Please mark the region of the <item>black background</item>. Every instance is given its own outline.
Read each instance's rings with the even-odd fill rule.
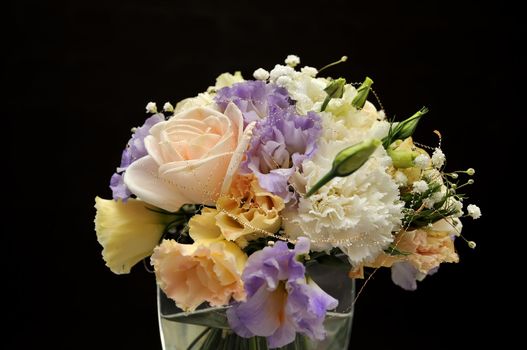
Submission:
[[[477,2],[424,1],[420,4],[366,1],[299,2],[223,1],[114,1],[36,2],[18,1],[7,8],[2,73],[7,98],[2,111],[8,160],[2,169],[14,179],[4,186],[7,227],[3,234],[8,254],[3,263],[10,297],[3,301],[8,310],[7,349],[37,348],[160,349],[156,318],[154,277],[138,265],[130,275],[114,276],[104,265],[94,231],[94,196],[111,197],[108,183],[133,126],[139,126],[145,118],[144,107],[148,101],[175,102],[203,91],[221,72],[239,70],[249,79],[256,68],[270,69],[291,53],[299,55],[303,64],[319,67],[346,54],[351,59],[327,73],[358,82],[369,74],[389,116],[404,119],[425,104],[432,110],[417,130],[416,139],[434,145],[433,129],[441,130],[449,170],[476,168],[476,183],[470,189],[468,202],[480,205],[484,215],[479,221],[465,220],[464,236],[479,243],[477,249],[469,250],[460,239],[457,243],[462,262],[441,268],[440,272],[424,281],[416,292],[405,292],[392,285],[388,271],[378,271],[358,301],[350,348],[429,349],[479,345],[499,338],[503,346],[512,339],[498,328],[507,324],[502,290],[513,292],[504,275],[521,248],[513,230],[507,228],[508,202],[497,196],[514,191],[522,175],[507,158],[518,143],[513,139],[515,123],[523,118],[520,109],[520,83],[525,77],[520,49],[525,38],[519,10],[502,1],[487,6]]]

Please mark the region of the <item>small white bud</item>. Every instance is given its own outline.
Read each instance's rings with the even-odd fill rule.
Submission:
[[[471,249],[475,249],[476,247],[476,242],[472,241],[468,241],[468,245]]]
[[[155,102],[149,102],[146,106],[146,113],[157,113],[157,106]]]
[[[170,102],[166,102],[163,107],[163,111],[168,112],[173,112],[174,110],[174,108]]]
[[[300,59],[298,56],[294,55],[288,55],[286,59],[285,58],[285,63],[289,66],[294,68],[295,67],[300,63]]]
[[[258,68],[258,69],[254,71],[253,76],[255,79],[260,80],[266,80],[269,78],[270,74],[268,71],[262,68]]]

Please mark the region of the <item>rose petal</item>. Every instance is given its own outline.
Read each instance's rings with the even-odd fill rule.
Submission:
[[[163,209],[170,211],[177,211],[184,203],[193,203],[190,199],[186,197],[177,184],[163,179],[158,176],[158,165],[151,156],[146,156],[136,161],[129,166],[124,176],[124,182],[131,191],[141,199],[146,202]]]

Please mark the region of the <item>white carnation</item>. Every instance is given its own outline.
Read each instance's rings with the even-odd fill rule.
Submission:
[[[347,254],[351,263],[356,264],[366,261],[371,261],[393,241],[392,232],[400,228],[402,215],[401,210],[403,205],[400,201],[398,187],[386,170],[391,161],[383,148],[379,147],[374,154],[360,169],[350,176],[335,178],[309,198],[301,197],[297,208],[289,209],[284,215],[285,233],[292,237],[307,236],[313,240],[312,249],[323,250],[338,246]],[[323,139],[319,142],[319,148],[314,158],[303,163],[303,174],[296,174],[296,187],[302,191],[310,188],[331,169],[333,159],[338,151],[363,140],[327,141]]]

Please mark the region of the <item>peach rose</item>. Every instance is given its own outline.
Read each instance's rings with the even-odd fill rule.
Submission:
[[[422,273],[426,274],[427,272],[443,263],[457,263],[459,259],[454,246],[453,235],[459,235],[461,228],[461,222],[456,218],[448,218],[437,221],[430,228],[424,227],[416,230],[399,232],[394,240],[394,244],[400,252],[408,253],[408,255],[389,255],[385,253],[380,254],[372,263],[365,264],[368,267],[391,267],[395,262],[406,261],[411,264]]]
[[[167,121],[156,124],[150,130],[150,135],[145,138],[145,146],[149,154],[129,165],[124,177],[124,181],[128,188],[142,200],[168,211],[177,211],[184,203],[214,205],[219,195],[228,189],[250,140],[253,125],[248,125],[244,133],[242,112],[231,102],[223,113],[206,107],[197,107],[178,113]]]
[[[238,301],[244,301],[246,297],[241,276],[247,257],[240,248],[233,243],[222,240],[217,240],[204,244],[199,241],[191,245],[178,243],[173,240],[164,240],[154,251],[151,261],[154,266],[157,282],[166,295],[175,301],[177,306],[186,311],[192,311],[206,300],[213,306],[220,306],[228,304],[231,297]]]
[[[234,179],[229,194],[220,196],[216,204],[217,209],[209,208],[204,208],[199,215],[192,217],[189,222],[190,234],[194,240],[215,239],[220,238],[235,242],[239,247],[245,247],[249,241],[275,233],[280,229],[282,220],[279,212],[285,208],[282,198],[264,190],[259,186],[257,178],[253,176],[238,175]]]

